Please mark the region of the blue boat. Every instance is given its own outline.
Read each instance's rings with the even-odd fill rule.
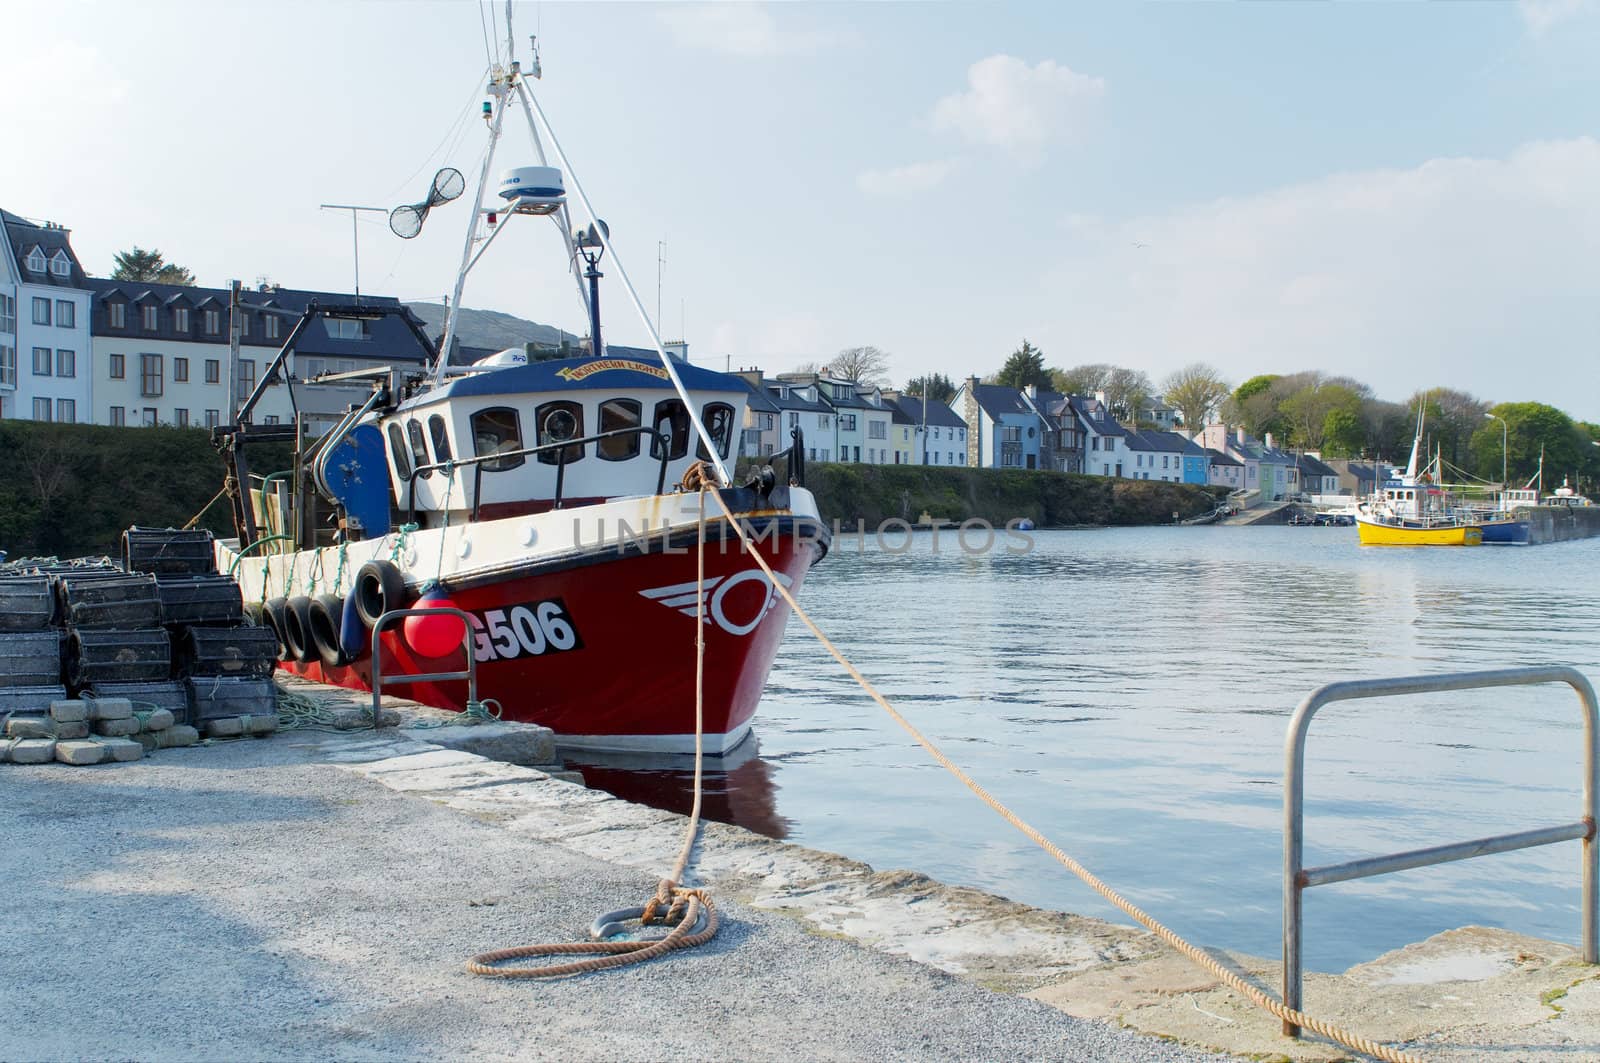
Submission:
[[[1478,522],[1482,532],[1482,544],[1487,545],[1526,545],[1529,541],[1529,521],[1504,516],[1498,516]]]

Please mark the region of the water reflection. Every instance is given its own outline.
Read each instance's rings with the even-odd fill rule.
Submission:
[[[824,628],[905,713],[987,787],[1118,887],[1199,941],[1271,956],[1278,950],[1282,744],[1289,713],[1318,684],[1342,679],[1555,662],[1599,674],[1600,540],[1519,549],[1389,550],[1357,547],[1353,528],[1194,529],[1041,532],[1031,555],[932,553],[925,535],[908,555],[840,550],[808,578],[805,603]],[[906,867],[1048,907],[1127,921],[1013,833],[936,766],[793,624],[756,720],[761,754],[715,778],[717,817],[885,867]],[[1308,746],[1306,863],[1315,864],[1573,820],[1579,798],[1579,719],[1569,690],[1552,687],[1343,703],[1318,715]],[[1442,929],[1477,922],[1573,942],[1577,928],[1577,846],[1566,844],[1313,890],[1306,897],[1308,966],[1338,970]],[[688,808],[687,766],[589,764],[596,786],[680,811]]]
[[[725,757],[705,757],[702,768],[702,818],[732,824],[775,839],[787,838],[791,825],[776,812],[776,783],[771,766],[760,757],[760,740],[754,735]],[[602,790],[625,800],[686,815],[693,809],[694,758],[690,756],[604,753],[564,750],[558,752],[566,769],[580,771],[587,787]]]

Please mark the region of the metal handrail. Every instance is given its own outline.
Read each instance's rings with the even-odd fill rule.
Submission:
[[[447,681],[465,679],[468,686],[468,705],[477,703],[476,672],[476,659],[472,646],[473,627],[470,614],[458,608],[438,606],[393,609],[384,612],[373,626],[371,637],[373,730],[378,730],[381,725],[381,701],[383,682],[380,648],[380,635],[386,625],[398,618],[432,615],[450,615],[459,618],[463,624],[463,647],[467,664],[466,671],[457,672],[395,675],[388,679],[389,684]]]
[[[454,469],[471,465],[474,470],[474,477],[471,520],[476,521],[480,515],[482,476],[485,464],[557,450],[557,482],[553,508],[560,509],[563,495],[566,448],[624,435],[650,435],[654,444],[659,444],[660,454],[656,495],[663,493],[670,459],[670,435],[651,427],[641,425],[605,431],[588,436],[514,450],[441,461],[415,466],[405,480],[407,487],[407,521],[415,522],[415,481],[434,470],[447,470],[447,475],[453,475]]]
[[[1283,928],[1283,1004],[1298,1011],[1302,1004],[1302,892],[1310,887],[1568,840],[1582,839],[1581,940],[1584,963],[1600,963],[1600,950],[1597,946],[1597,880],[1600,876],[1596,840],[1597,801],[1600,797],[1600,759],[1596,759],[1600,720],[1594,688],[1581,672],[1566,666],[1542,666],[1499,670],[1339,682],[1322,686],[1303,700],[1292,718],[1285,740]],[[1329,702],[1433,692],[1552,683],[1569,684],[1581,700],[1585,732],[1582,818],[1577,822],[1307,869],[1303,865],[1304,758],[1307,733],[1314,714]],[[1285,1020],[1282,1033],[1298,1038],[1300,1027]]]

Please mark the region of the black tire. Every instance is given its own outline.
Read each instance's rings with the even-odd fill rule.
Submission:
[[[267,599],[263,606],[263,623],[272,630],[278,641],[278,660],[285,661],[291,659],[286,634],[286,609],[287,599],[282,597]]]
[[[244,603],[242,611],[244,625],[259,627],[265,625],[264,611],[262,606],[254,603]]]
[[[333,595],[321,595],[311,601],[308,613],[310,637],[316,654],[323,665],[330,667],[344,666],[351,662],[341,647],[340,630],[344,605],[341,599]]]
[[[386,611],[402,607],[406,596],[405,582],[398,568],[390,562],[375,560],[365,563],[357,573],[351,592],[356,598],[357,610],[364,626],[370,631]]]
[[[289,598],[286,602],[283,633],[289,659],[304,663],[311,663],[320,659],[312,640],[310,624],[310,615],[311,598],[302,595]]]

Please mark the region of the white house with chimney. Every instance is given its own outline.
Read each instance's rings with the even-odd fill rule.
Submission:
[[[0,418],[77,422],[91,421],[92,353],[90,338],[90,294],[86,289],[84,272],[71,247],[69,230],[50,222],[36,222],[0,209],[0,335]]]

